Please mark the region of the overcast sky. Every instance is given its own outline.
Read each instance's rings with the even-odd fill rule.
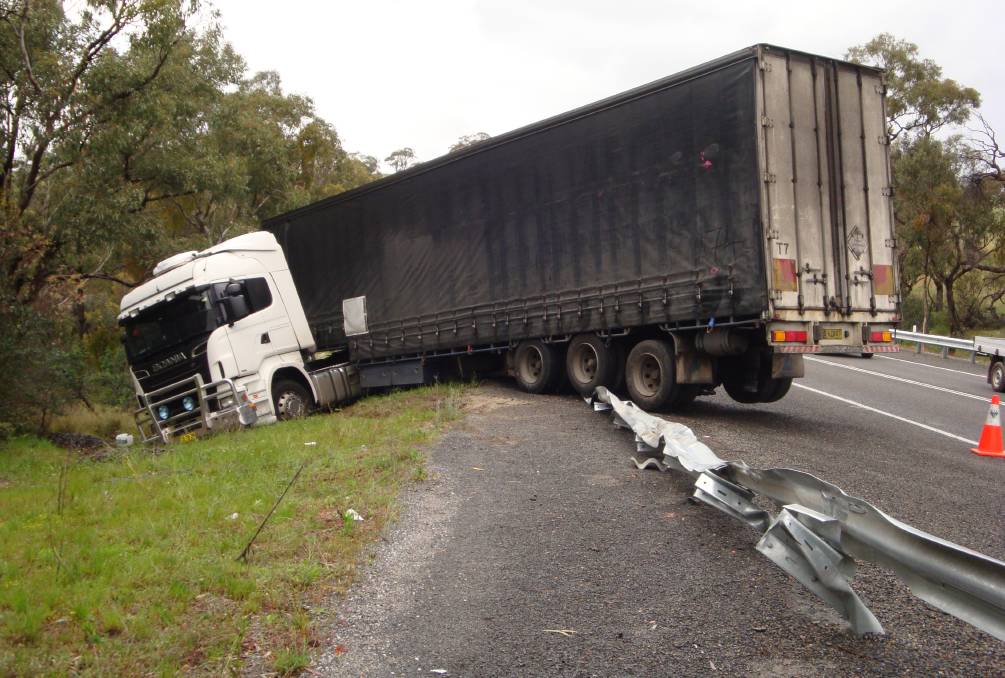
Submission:
[[[760,41],[839,58],[849,46],[859,44],[884,31],[919,44],[922,54],[943,66],[944,75],[978,89],[983,97],[982,113],[1005,134],[1005,78],[1001,74],[1001,29],[1005,24],[1005,3],[987,1],[839,2],[699,2],[614,0],[563,2],[524,0],[414,1],[212,0],[220,11],[227,38],[246,59],[250,70],[277,70],[287,90],[312,97],[321,116],[336,126],[346,148],[382,159],[395,149],[410,145],[422,161],[441,155],[462,135],[483,132],[495,135],[670,74]]]

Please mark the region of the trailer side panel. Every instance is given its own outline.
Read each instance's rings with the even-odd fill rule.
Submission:
[[[320,349],[349,342],[355,358],[368,359],[552,335],[661,323],[686,325],[760,317],[768,302],[759,199],[760,175],[756,143],[755,60],[753,55],[612,104],[604,102],[578,116],[519,136],[397,180],[267,222],[283,246]],[[346,338],[342,314],[343,299],[365,297],[367,333]]]

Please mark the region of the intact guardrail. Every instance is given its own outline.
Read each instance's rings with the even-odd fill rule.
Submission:
[[[942,358],[948,358],[950,349],[955,350],[969,352],[971,363],[976,363],[978,351],[973,340],[927,334],[896,329],[893,336],[896,341],[916,344],[916,353],[922,353],[925,346],[932,346],[941,348]]]

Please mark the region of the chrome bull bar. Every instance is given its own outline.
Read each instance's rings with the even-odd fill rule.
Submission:
[[[233,429],[254,424],[258,420],[255,405],[248,400],[246,392],[236,386],[232,380],[226,378],[205,384],[200,374],[190,377],[138,396],[142,404],[133,414],[143,442],[157,441],[168,443],[177,440],[188,440],[211,430]],[[186,397],[194,397],[193,409],[185,409],[181,404]],[[167,407],[168,415],[165,419],[159,415],[162,407]]]

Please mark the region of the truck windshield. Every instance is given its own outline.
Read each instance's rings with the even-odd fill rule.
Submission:
[[[125,319],[122,323],[125,330],[124,343],[128,359],[132,362],[183,342],[195,336],[211,332],[219,323],[208,288],[189,292],[170,301],[163,302],[141,312],[137,317]]]

